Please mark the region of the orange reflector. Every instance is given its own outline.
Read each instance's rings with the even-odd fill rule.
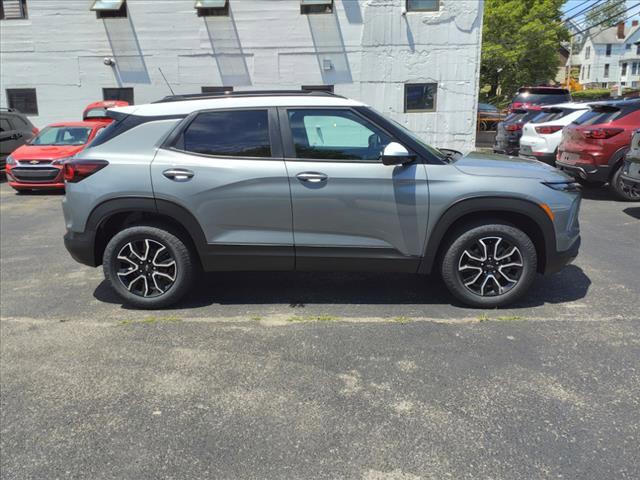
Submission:
[[[553,212],[550,207],[546,204],[544,203],[539,204],[539,205],[544,211],[553,223],[555,217]]]

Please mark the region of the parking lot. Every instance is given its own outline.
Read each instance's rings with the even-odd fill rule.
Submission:
[[[582,249],[575,263],[552,277],[539,277],[526,298],[511,309],[482,311],[457,306],[437,279],[410,275],[301,273],[224,273],[207,275],[179,308],[160,311],[135,311],[122,306],[103,280],[102,271],[76,264],[64,249],[61,194],[16,195],[4,182],[1,186],[0,258],[2,414],[2,478],[361,478],[365,479],[520,478],[640,478],[640,281],[640,205],[613,201],[606,190],[586,190],[581,215]]]

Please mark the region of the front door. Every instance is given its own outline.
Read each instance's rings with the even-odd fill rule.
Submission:
[[[296,269],[359,270],[379,270],[416,271],[420,258],[424,253],[428,214],[428,187],[425,167],[419,159],[410,164],[389,166],[383,164],[380,157],[385,146],[396,139],[351,108],[289,108],[280,110],[280,124],[282,129],[286,164],[291,186],[296,264]]]
[[[185,120],[182,132],[170,147],[159,149],[152,163],[151,174],[155,198],[178,204],[192,214],[200,225],[206,238],[208,251],[206,266],[209,270],[243,269],[248,270],[288,270],[294,267],[293,237],[289,183],[281,150],[275,109],[243,109],[198,112],[193,118]]]

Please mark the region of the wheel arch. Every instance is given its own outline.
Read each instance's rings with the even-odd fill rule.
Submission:
[[[608,174],[609,176],[609,181],[613,177],[618,167],[624,159],[626,155],[630,150],[630,146],[624,146],[617,150],[611,157],[607,163],[610,167]]]
[[[517,227],[524,231],[532,240],[536,248],[538,259],[538,272],[545,273],[549,257],[556,249],[556,243],[555,232],[553,224],[542,208],[533,202],[517,198],[503,197],[474,197],[461,200],[450,206],[439,218],[429,237],[425,253],[419,267],[419,273],[427,274],[432,272],[441,260],[447,247],[460,229],[471,224],[485,224],[489,221],[502,221]]]

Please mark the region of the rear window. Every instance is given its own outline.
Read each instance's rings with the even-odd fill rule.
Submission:
[[[546,94],[526,92],[521,92],[523,93],[519,93],[514,97],[513,102],[523,103],[546,104],[553,104],[565,102],[570,100],[569,94],[562,93],[554,94],[544,93]]]
[[[606,109],[602,109],[590,110],[588,111],[573,122],[574,124],[587,126],[608,123],[622,118],[628,114],[634,111],[634,109],[628,109],[608,108]]]
[[[542,114],[538,116],[531,120],[531,123],[543,123],[558,120],[576,111],[575,110],[569,109],[553,109],[548,111],[542,112]]]
[[[237,111],[225,111],[200,113],[185,130],[182,141],[184,150],[201,154],[221,156],[256,157],[271,157],[271,151],[267,110],[241,110]]]
[[[98,107],[100,108],[94,108],[87,111],[86,111],[84,115],[84,119],[99,118],[106,118],[108,117],[107,113],[107,109],[102,107]]]

